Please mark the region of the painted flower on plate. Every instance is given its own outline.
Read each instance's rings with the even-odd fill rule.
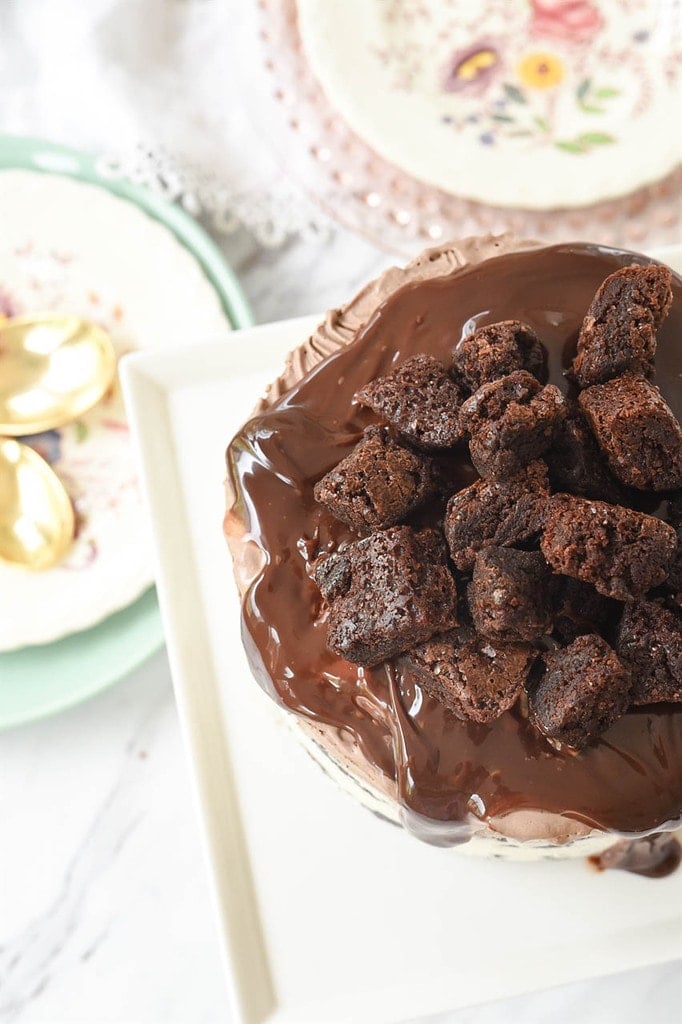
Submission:
[[[536,36],[547,37],[574,43],[588,43],[604,26],[604,19],[597,5],[589,0],[531,0],[531,33]]]
[[[563,62],[558,58],[546,52],[533,52],[522,58],[518,65],[517,70],[521,82],[526,86],[533,89],[546,89],[558,85],[564,78],[565,70]]]
[[[501,66],[502,62],[499,50],[493,45],[483,41],[475,45],[459,51],[454,54],[450,62],[443,85],[444,90],[448,92],[458,92],[465,91],[472,95],[482,95],[495,77]]]

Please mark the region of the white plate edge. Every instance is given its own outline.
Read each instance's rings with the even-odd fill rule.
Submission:
[[[119,373],[143,497],[152,524],[157,594],[166,637],[166,643],[204,858],[210,883],[217,930],[236,1024],[266,1024],[279,1016],[245,839],[232,765],[232,755],[222,719],[217,675],[211,654],[204,616],[195,614],[201,603],[196,564],[191,556],[191,539],[185,512],[180,478],[174,452],[168,458],[168,439],[172,436],[167,400],[174,389],[195,385],[211,379],[215,367],[224,367],[226,355],[230,360],[241,359],[245,371],[253,364],[253,350],[246,345],[225,347],[224,342],[210,341],[166,349],[160,354],[153,351],[131,353],[121,360]],[[255,342],[278,326],[287,339],[305,337],[314,330],[323,317],[316,315],[231,331],[230,340],[243,340],[244,333]],[[182,608],[177,605],[176,594],[183,590]],[[174,576],[182,578],[182,588],[174,586]],[[196,358],[198,348],[202,348],[202,359]]]
[[[171,435],[167,399],[171,386],[204,378],[207,362],[198,367],[187,349],[176,350],[177,364],[157,365],[153,353],[136,353],[121,361],[122,388],[133,434],[144,500],[153,525],[158,600],[165,628],[169,661],[200,831],[202,850],[211,883],[215,913],[233,1009],[239,1024],[262,1024],[275,1011],[275,998],[243,830],[227,735],[220,725],[223,716],[204,617],[194,615],[201,602],[199,585],[191,552],[178,468],[174,461],[158,459]],[[162,464],[166,466],[161,487],[152,486]],[[175,572],[183,579],[182,589],[172,583]],[[185,591],[181,609],[176,600],[178,589]],[[191,680],[184,669],[191,663],[193,670]],[[168,503],[159,501],[164,491]],[[186,629],[191,619],[194,628]]]

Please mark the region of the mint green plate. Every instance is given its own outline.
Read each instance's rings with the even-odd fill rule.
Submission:
[[[0,654],[0,728],[6,728],[42,718],[69,708],[92,696],[125,676],[160,647],[163,642],[163,632],[155,589],[152,587],[128,607],[108,617],[96,626],[45,645],[27,647],[14,652]]]
[[[128,674],[163,644],[163,630],[155,591],[153,587],[128,607],[108,617],[94,627],[45,645],[32,646],[0,655],[0,729],[29,722],[69,708],[96,694]],[[65,147],[26,137],[0,136],[0,169],[20,169],[65,175],[103,188],[131,202],[165,225],[194,257],[217,293],[233,328],[249,327],[253,321],[247,302],[235,277],[215,245],[201,227],[179,208],[168,203],[148,190],[123,180],[105,176],[98,170],[93,157]]]

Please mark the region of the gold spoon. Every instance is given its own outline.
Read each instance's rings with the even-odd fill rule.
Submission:
[[[109,387],[114,375],[116,363],[114,349],[107,333],[95,324],[77,317],[58,314],[44,314],[0,320],[0,435],[23,436],[58,427],[77,418],[97,403]]]
[[[0,558],[36,570],[50,569],[64,557],[74,537],[75,524],[73,507],[64,486],[49,465],[31,448],[13,439],[0,439]]]

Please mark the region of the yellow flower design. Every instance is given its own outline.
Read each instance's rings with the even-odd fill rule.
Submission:
[[[553,55],[545,52],[534,52],[523,58],[518,65],[518,75],[525,86],[536,89],[545,89],[555,86],[563,80],[565,72],[563,62]]]

